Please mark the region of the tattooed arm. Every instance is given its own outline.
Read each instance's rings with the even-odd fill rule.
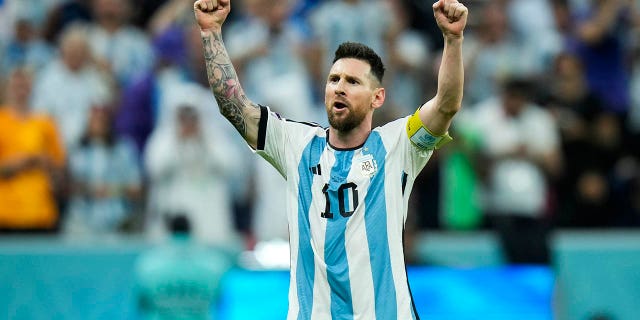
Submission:
[[[230,0],[199,0],[194,3],[194,10],[197,22],[200,27],[204,50],[204,55],[210,87],[219,106],[221,114],[230,121],[252,148],[257,147],[258,128],[260,113],[259,107],[248,99],[239,83],[237,75],[222,41],[221,27],[230,10]]]

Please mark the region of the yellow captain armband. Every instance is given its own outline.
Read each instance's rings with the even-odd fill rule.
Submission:
[[[453,140],[453,139],[447,132],[442,135],[436,136],[428,129],[424,125],[419,116],[419,108],[413,115],[409,117],[406,128],[408,136],[412,144],[421,149],[439,149],[440,147]]]

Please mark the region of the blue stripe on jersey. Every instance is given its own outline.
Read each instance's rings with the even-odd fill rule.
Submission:
[[[309,143],[303,152],[298,168],[299,179],[298,194],[298,228],[299,232],[298,255],[298,259],[296,269],[296,283],[299,307],[298,320],[309,320],[311,317],[313,302],[313,292],[315,271],[314,268],[314,256],[311,244],[311,235],[310,224],[308,215],[312,201],[312,185],[314,176],[309,167],[318,164],[326,143],[326,139],[321,137],[314,137]]]
[[[332,319],[353,319],[353,309],[350,280],[349,275],[349,267],[346,253],[345,236],[346,225],[349,219],[348,217],[342,217],[339,202],[346,199],[339,199],[339,190],[341,186],[347,182],[347,177],[351,168],[354,151],[336,151],[335,154],[336,159],[331,171],[330,177],[329,187],[327,191],[331,205],[330,209],[333,214],[333,218],[327,219],[327,223],[325,237],[325,261],[327,268],[327,276],[329,285],[331,289],[331,311]]]
[[[378,132],[373,131],[365,144],[363,149],[368,149],[376,162],[378,170],[371,180],[370,185],[365,198],[365,222],[370,256],[371,268],[373,279],[375,298],[376,319],[397,319],[397,312],[396,293],[391,266],[390,252],[389,248],[387,228],[387,215],[385,195],[385,168],[384,163],[386,154],[386,150]]]

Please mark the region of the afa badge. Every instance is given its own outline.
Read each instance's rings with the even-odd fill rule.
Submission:
[[[375,160],[371,154],[367,154],[369,155],[365,155],[359,159],[358,164],[360,168],[360,171],[362,175],[368,177],[372,177],[377,171],[377,164]]]

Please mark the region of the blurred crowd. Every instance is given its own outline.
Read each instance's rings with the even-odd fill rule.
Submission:
[[[192,0],[0,0],[0,233],[59,233],[88,236],[132,233],[157,238],[168,236],[164,221],[183,214],[191,220],[194,237],[205,243],[251,248],[256,242],[288,238],[281,176],[264,161],[257,158],[220,114],[208,86],[199,31],[193,19]],[[464,47],[466,81],[463,108],[450,131],[455,141],[434,155],[413,188],[408,225],[411,232],[428,229],[461,230],[495,229],[514,250],[510,257],[517,261],[519,242],[544,244],[548,229],[556,228],[640,227],[640,0],[477,0],[464,2],[471,9]],[[336,45],[347,40],[365,43],[380,53],[387,66],[387,102],[375,116],[378,123],[410,114],[435,93],[443,39],[433,19],[430,0],[232,0],[232,13],[222,34],[248,97],[288,118],[326,124],[322,91]]]

